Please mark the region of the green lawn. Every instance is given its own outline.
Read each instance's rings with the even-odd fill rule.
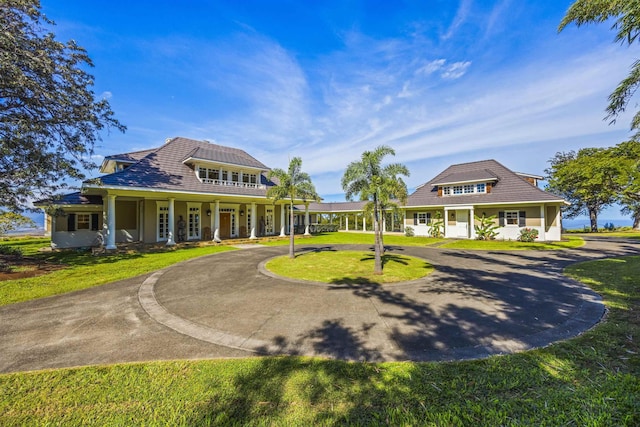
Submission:
[[[176,425],[266,425],[289,426],[326,425],[371,425],[504,426],[536,425],[601,426],[634,426],[640,424],[640,256],[576,264],[567,269],[566,273],[586,283],[603,296],[608,309],[607,320],[579,337],[538,350],[475,361],[443,363],[356,363],[296,357],[271,357],[228,360],[162,362],[54,370],[0,375],[0,425],[142,425],[153,426]]]
[[[581,237],[575,236],[563,236],[563,240],[556,242],[526,242],[499,240],[482,241],[480,240],[456,240],[440,245],[439,248],[469,250],[553,250],[573,248],[584,245],[584,241]]]
[[[148,273],[188,259],[204,255],[234,249],[226,246],[210,246],[187,248],[150,253],[139,253],[133,252],[96,256],[92,256],[90,252],[67,251],[55,252],[39,252],[38,249],[49,245],[49,239],[19,239],[0,241],[0,245],[8,245],[19,248],[23,251],[24,256],[30,256],[38,259],[44,263],[60,264],[65,267],[45,275],[30,278],[6,281],[0,281],[0,306],[43,297],[55,295],[100,285]]]
[[[328,232],[324,233],[315,234],[310,237],[298,237],[294,240],[296,245],[309,244],[374,244],[374,233],[342,232]],[[441,239],[426,237],[407,237],[403,235],[391,234],[385,234],[383,238],[385,245],[410,246],[421,246],[432,245],[445,239]],[[289,238],[276,241],[262,243],[265,245],[272,246],[281,246],[289,244]]]
[[[373,275],[374,263],[374,256],[372,252],[349,251],[312,251],[295,255],[295,259],[290,259],[288,255],[275,258],[269,261],[265,266],[268,270],[279,275],[298,279],[328,283],[369,283],[382,284],[413,280],[425,276],[433,271],[433,266],[421,259],[387,252],[382,258],[383,266],[383,275]]]

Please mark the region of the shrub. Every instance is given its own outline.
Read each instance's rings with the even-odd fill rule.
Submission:
[[[439,238],[443,237],[444,223],[441,212],[437,211],[431,224],[430,233],[429,231],[430,236],[435,238]]]
[[[408,237],[414,237],[414,229],[411,227],[407,226],[406,228],[405,226],[405,236]]]
[[[522,242],[534,242],[537,238],[539,233],[537,229],[529,228],[522,228],[520,231],[520,236],[519,234],[518,240]]]
[[[486,217],[483,213],[482,217],[475,216],[475,219],[479,221],[479,224],[474,226],[477,240],[494,240],[498,233],[494,231],[500,227],[496,223],[496,217],[497,216],[493,215]]]
[[[22,258],[23,253],[21,249],[6,245],[0,245],[0,254],[14,257],[15,258]]]

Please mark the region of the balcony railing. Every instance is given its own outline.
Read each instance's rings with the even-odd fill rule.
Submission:
[[[251,183],[232,181],[227,181],[216,179],[201,178],[201,182],[215,185],[235,187],[241,188],[264,189],[268,188],[263,184]]]

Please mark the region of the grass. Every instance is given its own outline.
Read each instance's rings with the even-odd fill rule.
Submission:
[[[92,256],[90,252],[69,251],[55,252],[40,252],[39,249],[50,244],[48,239],[20,239],[0,241],[0,245],[8,245],[19,248],[23,251],[23,255],[33,257],[43,263],[61,265],[63,268],[44,275],[23,279],[0,281],[0,306],[74,291],[133,277],[151,272],[188,259],[204,255],[234,249],[224,246],[209,246],[186,248],[150,253],[131,252],[97,256]]]
[[[439,364],[415,363],[360,364],[301,358],[268,358],[231,361],[173,362],[96,367],[4,375],[0,376],[0,423],[5,424],[132,424],[250,424],[302,425],[312,423],[487,425],[496,424],[539,424],[632,425],[640,422],[638,338],[640,334],[639,297],[640,258],[630,257],[579,264],[568,269],[567,273],[587,283],[603,295],[609,310],[608,321],[579,338],[541,350],[481,361]],[[34,255],[40,242],[20,242],[25,255]],[[83,259],[82,254],[57,254],[66,257]],[[90,261],[108,259],[91,257]]]
[[[373,275],[374,257],[371,252],[347,251],[327,251],[319,250],[298,254],[293,260],[287,256],[276,257],[268,262],[265,267],[272,272],[282,276],[305,280],[328,283],[375,283],[380,284],[407,281],[423,277],[432,272],[433,268],[430,264],[419,258],[387,253],[382,257],[383,267],[383,275]]]
[[[329,232],[325,233],[314,234],[310,237],[296,238],[295,245],[306,244],[365,244],[374,245],[374,233],[342,232]],[[407,237],[403,235],[393,234],[385,234],[383,238],[386,246],[426,246],[435,244],[445,240],[436,238],[424,237]],[[264,245],[273,246],[284,246],[289,244],[289,238],[281,240],[263,243]]]
[[[484,426],[505,425],[631,426],[640,425],[640,256],[578,263],[566,269],[566,274],[584,282],[602,295],[608,309],[607,320],[579,337],[538,350],[475,361],[443,363],[357,363],[297,357],[272,357],[225,360],[160,362],[87,367],[0,375],[0,425],[115,425],[180,426],[203,425],[295,426],[318,425],[389,425]]]
[[[525,242],[501,240],[492,240],[488,241],[476,240],[456,240],[439,245],[439,247],[449,249],[474,250],[497,250],[501,251],[510,250],[553,250],[575,248],[584,245],[584,241],[581,237],[575,236],[564,236],[563,241],[553,242]]]

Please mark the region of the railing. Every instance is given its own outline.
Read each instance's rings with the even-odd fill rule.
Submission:
[[[266,189],[266,185],[254,183],[249,183],[233,181],[226,181],[214,179],[201,178],[201,182],[205,183],[223,186],[227,186],[245,188]]]

